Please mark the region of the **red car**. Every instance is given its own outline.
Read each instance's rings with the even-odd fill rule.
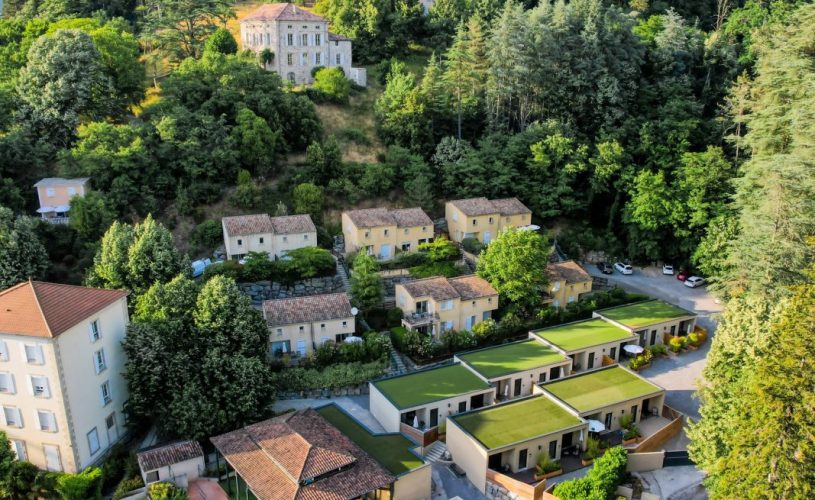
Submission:
[[[677,274],[676,279],[683,282],[688,278],[688,274],[687,271],[681,271]]]

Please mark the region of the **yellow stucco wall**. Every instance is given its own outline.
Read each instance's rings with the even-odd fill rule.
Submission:
[[[394,486],[394,491],[393,500],[427,500],[431,498],[432,478],[432,467],[428,464],[418,468],[399,476]]]
[[[343,213],[341,218],[345,245],[345,255],[367,247],[372,247],[370,251],[377,259],[384,260],[392,259],[395,255],[397,250],[402,251],[403,245],[409,245],[407,252],[417,252],[420,241],[433,239],[434,233],[433,226],[418,226],[403,228],[398,228],[395,224],[370,228],[358,228],[346,213]],[[387,257],[383,256],[383,246],[387,246]]]
[[[290,349],[289,353],[298,352],[301,345],[305,348],[304,356],[314,351],[313,344],[319,345],[325,341],[335,341],[335,336],[339,334],[353,334],[355,330],[355,324],[353,316],[331,320],[325,320],[307,323],[269,326],[270,333],[269,339],[271,350],[275,342],[289,341]]]
[[[468,216],[448,201],[445,205],[445,217],[447,222],[450,239],[460,243],[467,235],[471,234],[483,243],[488,240],[495,239],[500,231],[508,227],[517,227],[531,224],[531,214],[521,214],[509,216],[502,216],[498,213],[476,216]]]
[[[82,196],[86,193],[85,188],[81,183],[58,186],[41,186],[37,187],[37,191],[40,207],[51,206],[70,205],[70,201],[73,196]],[[69,188],[73,188],[74,194],[69,194]]]
[[[578,301],[581,294],[590,292],[592,283],[591,280],[587,281],[568,284],[565,280],[557,280],[550,283],[550,294],[552,298],[552,305],[555,307],[565,308],[569,303]]]
[[[498,308],[498,294],[473,300],[462,300],[458,298],[450,299],[449,303],[452,307],[448,309],[442,309],[443,303],[449,301],[438,301],[429,296],[413,297],[402,284],[397,284],[395,288],[396,306],[402,310],[405,315],[414,312],[417,302],[428,301],[428,313],[438,313],[439,318],[434,324],[434,336],[439,336],[443,328],[459,331],[466,329],[468,317],[476,316],[472,326],[483,321],[485,312],[489,311],[491,313]]]

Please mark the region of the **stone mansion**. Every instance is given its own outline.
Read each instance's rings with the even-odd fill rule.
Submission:
[[[259,53],[268,48],[273,54],[272,61],[266,64],[266,69],[277,72],[282,78],[294,84],[308,84],[313,82],[312,70],[316,67],[341,67],[348,78],[358,85],[366,86],[366,68],[352,68],[352,41],[345,37],[337,35],[328,31],[328,20],[292,3],[264,4],[240,21],[242,47]]]

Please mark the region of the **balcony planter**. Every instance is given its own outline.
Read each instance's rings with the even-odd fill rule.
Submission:
[[[581,457],[581,464],[585,467],[586,467],[592,464],[594,460],[594,459],[591,458],[585,459]]]
[[[695,351],[698,350],[698,346],[695,346],[691,344],[687,344],[687,349]]]
[[[535,481],[539,481],[564,474],[562,468],[557,470],[546,473],[542,473],[542,470],[536,466],[536,470],[534,476]]]
[[[639,436],[629,439],[625,440],[625,439],[622,441],[624,446],[626,446],[638,443],[640,439],[640,437]]]

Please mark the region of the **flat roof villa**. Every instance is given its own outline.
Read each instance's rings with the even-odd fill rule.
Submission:
[[[447,427],[447,444],[455,463],[465,471],[468,477],[481,492],[485,491],[488,470],[518,472],[534,466],[540,453],[548,453],[553,460],[560,459],[562,450],[580,446],[588,426],[587,422],[564,404],[545,395],[537,395],[484,409],[473,411],[450,417]]]
[[[603,422],[607,431],[620,429],[619,418],[626,413],[632,414],[634,424],[645,418],[660,417],[664,403],[665,390],[617,364],[608,367],[590,371],[540,385],[538,389],[553,396],[575,410],[582,417]]]
[[[595,318],[537,330],[530,331],[530,338],[541,340],[556,350],[568,356],[573,362],[571,371],[576,372],[601,366],[603,355],[617,361],[624,346],[637,341],[639,337],[631,332],[599,318]]]
[[[486,381],[494,384],[496,389],[496,399],[503,400],[530,395],[535,384],[558,378],[570,373],[571,360],[563,354],[536,340],[531,339],[472,351],[456,355],[454,358]]]
[[[447,416],[492,404],[494,397],[494,388],[467,368],[459,363],[383,379],[369,383],[370,390],[369,399],[370,411],[387,432],[398,432],[401,424],[428,429],[438,426]]]
[[[601,318],[637,335],[639,339],[639,344],[644,347],[663,343],[665,334],[674,335],[686,335],[694,330],[697,314],[661,300],[654,299],[636,303],[599,310],[593,313],[594,317]]]

